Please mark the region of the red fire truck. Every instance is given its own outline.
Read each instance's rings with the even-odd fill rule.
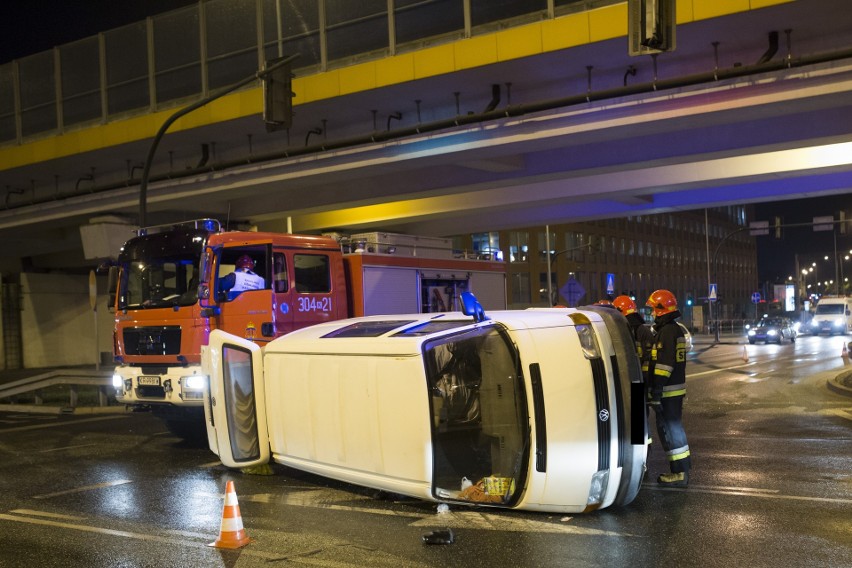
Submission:
[[[502,262],[456,257],[447,239],[370,232],[340,240],[331,237],[246,231],[223,231],[219,222],[207,219],[162,228],[149,228],[125,244],[111,273],[111,301],[115,311],[114,352],[116,367],[113,379],[117,400],[139,410],[150,410],[163,419],[174,434],[189,437],[203,432],[203,394],[207,381],[200,365],[201,346],[207,344],[210,331],[217,328],[262,345],[293,330],[352,316],[449,311],[458,310],[458,299],[462,291],[473,291],[488,310],[506,308],[505,266]],[[233,278],[238,266],[248,263],[252,266],[251,285],[243,277]]]

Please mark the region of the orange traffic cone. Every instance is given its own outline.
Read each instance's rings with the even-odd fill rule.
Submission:
[[[244,530],[238,502],[234,487],[233,481],[228,481],[226,487],[226,493],[225,498],[219,538],[208,546],[219,548],[232,549],[240,548],[248,544],[251,540]]]
[[[744,345],[742,355],[742,360],[745,362],[749,362],[749,358],[747,349]]]

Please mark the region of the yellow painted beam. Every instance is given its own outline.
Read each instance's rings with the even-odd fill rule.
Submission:
[[[589,11],[590,38],[590,42],[595,42],[625,36],[627,35],[627,24],[628,20],[627,3],[613,5]]]

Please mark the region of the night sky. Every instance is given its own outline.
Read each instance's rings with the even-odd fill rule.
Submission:
[[[782,228],[782,239],[774,238],[774,231],[770,229],[770,236],[756,237],[759,278],[760,283],[785,280],[789,276],[795,276],[795,254],[799,255],[800,265],[809,265],[814,261],[827,265],[824,256],[833,257],[835,242],[833,233],[829,231],[814,231],[812,227]],[[839,211],[846,211],[847,222],[852,216],[852,192],[845,195],[784,201],[760,204],[755,206],[755,220],[768,221],[773,226],[775,216],[780,216],[783,223],[801,223],[812,222],[814,217],[832,217],[839,220]],[[849,231],[844,235],[837,230],[837,249],[838,253],[852,249],[852,235]],[[833,278],[834,270],[832,262],[830,271],[823,276]]]
[[[195,0],[4,0],[0,9],[0,64],[80,39],[161,13],[195,3]]]

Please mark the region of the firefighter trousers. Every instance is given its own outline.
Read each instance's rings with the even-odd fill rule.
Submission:
[[[683,395],[668,397],[663,397],[659,405],[653,405],[658,436],[665,452],[672,473],[689,472],[691,465],[690,453],[686,435],[682,421],[682,410],[684,399]]]

